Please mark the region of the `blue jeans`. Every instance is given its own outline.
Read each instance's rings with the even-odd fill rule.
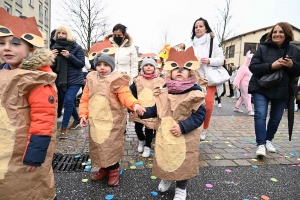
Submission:
[[[266,96],[256,93],[253,96],[254,108],[255,112],[254,116],[255,130],[257,145],[262,145],[266,144],[266,140],[272,141],[276,132],[277,132],[278,127],[283,115],[284,110],[287,104],[287,100],[269,99]],[[268,112],[268,105],[271,101],[270,116],[267,127],[266,126],[266,120]]]
[[[74,120],[75,120],[79,121],[80,119],[75,106],[74,103],[75,98],[77,93],[81,87],[81,85],[72,85],[67,88],[67,91],[64,91],[60,88],[58,88],[59,95],[63,102],[64,110],[63,118],[62,123],[62,128],[67,128],[70,119],[72,114]]]

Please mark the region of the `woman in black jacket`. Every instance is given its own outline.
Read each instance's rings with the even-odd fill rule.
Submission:
[[[258,148],[256,152],[257,156],[266,156],[266,149],[270,152],[277,152],[271,142],[277,130],[289,97],[293,91],[290,85],[292,85],[295,77],[300,75],[300,49],[289,43],[295,39],[291,27],[287,22],[278,22],[269,33],[264,35],[261,39],[261,44],[253,56],[249,69],[253,74],[249,83],[248,92],[253,95],[253,98],[255,110],[254,120],[256,137]],[[276,72],[278,70],[283,70],[283,76],[279,83],[269,88],[264,88],[259,86],[257,81],[263,76]],[[271,103],[270,116],[266,129],[266,121],[269,101]],[[286,57],[283,56],[286,49]]]

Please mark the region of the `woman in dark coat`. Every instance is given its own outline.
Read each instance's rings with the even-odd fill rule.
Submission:
[[[257,156],[266,156],[266,150],[270,152],[276,152],[275,148],[271,142],[275,134],[276,133],[289,97],[293,91],[292,85],[295,77],[300,75],[300,49],[289,43],[295,39],[291,27],[287,22],[278,22],[269,33],[264,35],[261,39],[261,44],[253,56],[249,69],[253,74],[249,83],[248,92],[253,95],[253,98],[255,110],[254,120],[256,137],[258,148],[256,152]],[[283,70],[283,76],[279,83],[267,89],[259,86],[257,81],[263,76],[276,72],[276,70]],[[268,112],[269,101],[271,103],[270,116],[267,126],[266,125],[266,120]],[[286,58],[283,54],[286,49]]]

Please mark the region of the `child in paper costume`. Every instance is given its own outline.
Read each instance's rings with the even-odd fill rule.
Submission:
[[[133,83],[130,87],[130,89],[134,97],[138,99],[141,103],[145,107],[153,106],[155,103],[153,97],[153,91],[155,85],[165,85],[165,80],[159,77],[155,74],[156,64],[155,60],[147,57],[142,60],[141,69],[142,73],[138,77],[134,78]],[[142,157],[150,157],[150,152],[153,135],[156,122],[156,118],[146,119],[143,120],[138,117],[133,115],[130,120],[135,122],[135,129],[137,136],[139,140],[138,151],[139,153],[143,153]],[[145,124],[145,135],[143,132],[143,127]]]
[[[248,115],[253,116],[254,114],[252,107],[251,100],[251,94],[248,93],[248,88],[249,82],[251,78],[252,74],[249,69],[249,65],[250,65],[253,54],[251,54],[251,51],[248,51],[246,55],[246,58],[244,64],[239,69],[235,78],[233,82],[233,86],[235,90],[239,87],[241,93],[241,97],[240,97],[235,105],[234,110],[234,112],[242,112],[244,111],[240,110],[240,107],[244,101],[248,111]]]
[[[90,156],[94,167],[101,167],[99,171],[91,176],[91,181],[99,181],[108,177],[108,186],[116,186],[119,182],[119,164],[118,162],[123,155],[124,151],[124,139],[123,135],[125,128],[127,110],[125,106],[130,109],[139,112],[143,110],[138,100],[134,98],[129,90],[129,85],[130,77],[124,73],[114,72],[115,66],[115,61],[113,56],[101,53],[96,56],[94,60],[96,71],[90,72],[87,76],[87,80],[81,99],[79,107],[79,115],[81,119],[80,125],[87,126],[87,118],[89,121],[90,132],[89,137],[89,142]]]
[[[171,70],[167,76],[166,81],[166,87],[160,87],[155,90],[154,97],[156,105],[152,107],[147,107],[145,112],[141,118],[145,119],[153,117],[158,117],[158,128],[155,143],[155,152],[152,171],[155,176],[162,179],[158,187],[159,191],[164,192],[168,190],[174,180],[176,182],[175,199],[186,199],[187,180],[195,176],[199,173],[199,156],[200,132],[202,128],[201,124],[205,121],[206,112],[204,104],[205,100],[201,87],[195,84],[196,80],[194,71],[199,68],[200,64],[194,54],[193,48],[191,47],[184,51],[177,52],[174,48],[170,48],[170,53],[165,65],[165,70]]]
[[[56,94],[55,80],[56,76],[52,71],[50,66],[55,59],[51,51],[43,48],[35,49],[35,47],[44,47],[44,42],[41,34],[39,31],[34,17],[23,19],[11,16],[2,8],[0,8],[0,57],[6,63],[0,73],[0,147],[0,200],[18,200],[22,199],[47,200],[53,200],[56,196],[53,172],[52,169],[52,159],[55,146],[56,126],[56,103],[57,99]]]

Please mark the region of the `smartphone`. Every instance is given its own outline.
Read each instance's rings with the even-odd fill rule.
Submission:
[[[284,58],[292,59],[294,57],[291,56],[289,56],[287,57]]]
[[[58,47],[54,49],[57,49],[58,53],[61,53],[63,49],[64,50],[67,50],[63,47]]]

